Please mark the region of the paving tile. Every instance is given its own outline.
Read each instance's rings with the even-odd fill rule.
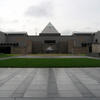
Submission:
[[[68,98],[64,97],[66,98],[16,98],[16,100],[100,100],[100,98],[85,98],[73,97],[66,97]]]
[[[0,100],[16,100],[14,98],[4,97],[0,97]]]
[[[27,93],[23,96],[26,97],[46,97],[47,95],[47,91],[43,90],[38,90],[36,91],[27,91]]]
[[[91,91],[96,97],[100,97],[100,90],[91,90]]]
[[[3,68],[5,69],[0,69],[0,82],[1,82],[7,78],[8,77],[9,77],[0,87],[0,100],[100,100],[100,68],[87,68],[83,69],[77,68],[67,68],[69,69],[63,68],[45,68],[47,69],[41,68],[38,69],[36,74],[30,74],[34,69],[31,68],[27,69],[21,68],[23,69],[16,69],[18,68],[13,69],[9,68],[11,69]],[[16,71],[19,71],[17,70],[22,70],[17,75]],[[14,76],[10,76],[12,73],[13,75]],[[30,77],[34,77],[35,78],[30,78]],[[15,76],[13,73],[15,72]],[[86,94],[88,95],[85,95]],[[85,96],[87,97],[84,97]]]
[[[12,92],[13,93],[12,89],[11,91],[5,90],[1,91],[0,92],[0,97],[11,97]]]

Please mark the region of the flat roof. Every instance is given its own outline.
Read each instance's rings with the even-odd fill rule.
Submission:
[[[93,33],[73,33],[73,35],[93,35]]]
[[[8,35],[28,35],[27,32],[7,32]]]

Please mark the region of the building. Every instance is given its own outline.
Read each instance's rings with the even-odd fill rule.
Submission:
[[[99,31],[95,33],[94,36],[92,45],[92,49],[93,53],[100,53],[100,31]]]
[[[95,53],[99,53],[100,51],[100,36],[100,32],[92,33],[73,33],[73,35],[69,36],[65,35],[61,35],[61,32],[60,34],[50,22],[39,35],[40,36],[30,36],[26,33],[28,32],[18,32],[8,33],[0,32],[0,53],[6,53],[23,54],[40,53],[57,53],[74,54],[86,54],[94,52]]]

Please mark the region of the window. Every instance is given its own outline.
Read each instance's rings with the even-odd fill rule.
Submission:
[[[80,44],[83,46],[81,47],[86,47],[88,45],[85,43]]]
[[[82,48],[83,47],[86,47],[91,45],[91,43],[81,43]]]
[[[97,40],[96,38],[95,43],[98,43],[98,39]]]
[[[45,40],[44,43],[53,44],[51,43],[56,43],[56,41],[54,40]]]

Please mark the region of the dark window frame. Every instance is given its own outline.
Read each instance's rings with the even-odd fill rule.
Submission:
[[[56,42],[56,40],[44,40],[44,43],[49,44],[55,44]]]

